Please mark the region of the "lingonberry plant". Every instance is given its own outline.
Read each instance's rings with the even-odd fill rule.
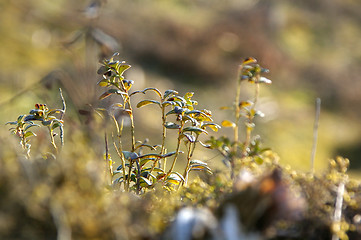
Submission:
[[[237,84],[235,101],[233,107],[223,107],[223,109],[229,109],[233,110],[235,119],[234,122],[229,120],[222,120],[222,126],[227,127],[232,127],[234,134],[233,141],[226,137],[221,137],[217,139],[212,137],[208,141],[213,149],[217,149],[224,157],[225,164],[230,166],[231,170],[231,177],[233,178],[238,165],[237,161],[241,163],[248,157],[257,162],[262,164],[262,153],[270,149],[267,148],[262,148],[259,135],[252,138],[252,132],[255,127],[254,119],[258,116],[263,117],[264,115],[262,112],[256,109],[259,96],[260,86],[262,84],[270,84],[273,82],[262,75],[267,72],[268,74],[269,70],[260,66],[255,58],[247,58],[239,65],[239,69],[237,77]],[[255,91],[253,100],[240,101],[242,83],[248,82],[255,85]],[[242,118],[244,119],[245,135],[245,139],[242,143],[239,136],[239,130]]]
[[[174,189],[174,186],[179,186],[187,183],[189,172],[200,170],[211,173],[210,169],[205,162],[192,159],[195,148],[199,140],[199,135],[208,133],[206,129],[208,127],[216,132],[220,126],[214,123],[211,117],[212,115],[210,111],[205,109],[196,111],[195,106],[199,103],[192,99],[194,93],[190,92],[181,97],[176,90],[167,90],[163,93],[156,88],[149,88],[139,91],[130,92],[132,86],[134,82],[126,79],[123,75],[125,71],[131,67],[123,61],[119,61],[113,60],[117,53],[109,59],[103,61],[101,66],[98,71],[102,78],[98,83],[99,86],[109,88],[98,98],[101,100],[112,95],[117,95],[121,98],[122,102],[111,105],[119,108],[128,115],[130,119],[131,149],[127,152],[122,145],[122,134],[124,126],[123,118],[119,124],[113,113],[111,117],[114,121],[116,128],[118,141],[112,142],[120,159],[121,163],[115,171],[110,170],[112,179],[117,173],[121,176],[111,181],[114,183],[121,183],[126,191],[135,190],[138,194],[148,188],[152,188],[157,183],[161,183],[166,189]],[[156,93],[158,100],[144,99],[137,104],[138,108],[151,104],[157,105],[160,109],[161,114],[160,119],[160,124],[162,124],[162,143],[159,145],[150,145],[145,141],[136,141],[135,136],[134,116],[131,101],[132,96],[141,93],[146,94],[150,92]],[[180,153],[184,153],[182,150],[182,139],[186,145],[185,149],[187,162],[183,174],[177,172],[174,168]],[[167,139],[167,130],[178,130],[177,142],[175,151],[169,151],[165,147]],[[171,166],[167,170],[166,158],[172,158]],[[167,118],[174,114],[175,118],[170,122]],[[110,169],[112,163],[107,153],[107,161],[110,161]],[[156,151],[160,145],[160,150]],[[150,151],[143,151],[147,149]]]
[[[257,109],[260,85],[272,83],[262,75],[268,71],[260,66],[254,58],[248,58],[240,64],[237,80],[236,100],[231,109],[235,120],[224,120],[221,125],[233,128],[233,139],[224,136],[218,138],[212,137],[203,144],[201,140],[209,129],[216,131],[221,127],[213,122],[211,112],[205,109],[197,110],[198,102],[193,99],[193,92],[181,94],[175,90],[162,91],[151,87],[132,92],[133,81],[125,79],[124,72],[131,67],[127,63],[115,60],[116,54],[111,58],[103,61],[98,73],[103,77],[97,84],[106,89],[100,96],[101,100],[113,95],[118,100],[107,109],[96,108],[95,112],[107,113],[112,122],[105,129],[105,158],[111,182],[110,190],[118,189],[139,194],[146,193],[141,197],[134,198],[133,194],[124,194],[119,191],[112,194],[104,190],[104,185],[108,186],[98,158],[75,148],[63,152],[62,161],[46,161],[42,158],[35,158],[31,161],[21,158],[15,161],[0,157],[0,190],[5,209],[3,219],[10,219],[9,230],[1,228],[0,239],[35,238],[40,239],[51,234],[51,238],[100,239],[122,238],[127,239],[175,239],[181,236],[185,239],[238,239],[241,234],[246,238],[269,239],[311,239],[319,237],[323,239],[360,239],[360,182],[350,178],[346,172],[350,163],[348,159],[339,157],[330,161],[328,170],[322,175],[299,173],[276,163],[272,158],[273,152],[261,146],[260,137],[253,134],[256,117],[264,115]],[[28,114],[19,116],[16,121],[10,122],[12,132],[19,138],[26,157],[30,158],[30,138],[36,136],[35,127],[42,127],[48,130],[53,151],[56,155],[59,141],[63,144],[65,102],[61,94],[63,109],[50,109],[44,104],[37,104]],[[154,105],[159,117],[161,143],[153,145],[150,140],[137,140],[132,101],[135,94],[147,97],[134,105],[138,108]],[[210,174],[188,181],[191,170],[212,173],[206,162],[194,159],[195,148],[200,145],[220,151],[231,170],[232,181],[222,173]],[[247,82],[256,88],[252,100],[241,101],[241,88]],[[111,135],[111,141],[115,151],[110,151],[108,141],[109,129],[115,129]],[[113,172],[113,154],[119,158],[119,164]],[[16,227],[25,222],[28,227],[21,231]],[[119,110],[123,117],[119,119],[115,109]],[[129,119],[130,124],[126,126],[124,115]],[[182,188],[179,191],[162,191]],[[81,145],[82,141],[74,141],[75,144]],[[177,134],[169,134],[172,130]],[[170,151],[168,146],[174,146]],[[129,134],[122,133],[129,130]]]
[[[49,109],[46,104],[36,104],[34,109],[30,110],[29,114],[25,115],[20,115],[16,121],[11,122],[7,122],[7,124],[15,126],[9,129],[13,134],[17,135],[20,139],[20,143],[24,151],[27,158],[30,158],[30,149],[31,151],[30,137],[37,135],[31,130],[35,127],[39,127],[42,126],[46,127],[49,133],[50,141],[51,144],[57,153],[57,146],[54,137],[58,134],[53,131],[59,128],[59,135],[62,146],[64,143],[64,138],[63,117],[65,113],[66,109],[66,105],[60,88],[60,95],[62,100],[63,108],[61,109]],[[35,121],[40,123],[41,125],[35,123]],[[59,118],[55,117],[58,113]]]

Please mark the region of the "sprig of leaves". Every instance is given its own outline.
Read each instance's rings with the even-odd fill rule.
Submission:
[[[220,126],[214,123],[211,117],[211,112],[207,110],[198,110],[194,107],[199,103],[192,99],[194,92],[189,92],[182,96],[175,90],[167,90],[163,93],[156,88],[149,87],[139,91],[129,92],[134,82],[124,78],[123,73],[131,67],[123,61],[119,61],[113,60],[117,53],[109,59],[102,62],[102,66],[98,69],[98,74],[102,75],[102,79],[97,84],[108,89],[100,95],[100,101],[112,95],[119,96],[124,102],[113,104],[129,115],[131,122],[131,128],[132,148],[129,152],[123,149],[121,140],[123,128],[123,121],[119,125],[113,114],[111,116],[117,128],[118,143],[113,142],[118,155],[121,160],[121,164],[117,167],[116,171],[109,171],[113,177],[118,176],[113,182],[113,184],[124,184],[125,191],[134,190],[138,193],[148,188],[153,188],[158,181],[167,189],[173,189],[174,185],[180,185],[187,182],[189,172],[203,170],[207,172],[212,172],[205,163],[200,164],[199,160],[197,164],[191,161],[198,139],[201,134],[208,134],[208,128],[217,131]],[[140,108],[150,105],[156,105],[161,111],[162,137],[162,142],[160,145],[148,145],[147,141],[141,142],[136,142],[134,135],[134,126],[133,111],[131,105],[131,97],[140,93],[145,94],[154,93],[157,98],[141,100],[136,106]],[[173,170],[179,155],[182,153],[181,146],[182,140],[186,145],[187,163],[183,175]],[[175,151],[168,152],[165,146],[167,137],[167,130],[178,130],[177,143]],[[166,162],[168,158],[173,158],[171,166],[167,169]],[[111,162],[108,150],[106,160]],[[174,120],[169,120],[169,116],[175,116]],[[161,149],[156,152],[159,146]]]
[[[207,142],[210,143],[210,147],[218,150],[224,157],[224,161],[231,169],[231,177],[234,178],[234,173],[238,159],[242,160],[245,158],[250,157],[258,163],[262,163],[261,154],[268,148],[261,148],[259,136],[252,139],[252,133],[255,127],[254,119],[259,116],[260,117],[265,116],[262,112],[256,109],[259,96],[260,84],[270,84],[273,82],[262,75],[269,72],[269,70],[260,66],[255,58],[250,57],[244,60],[239,66],[237,81],[236,98],[233,107],[223,107],[223,109],[233,109],[235,120],[233,121],[227,119],[222,121],[222,127],[229,127],[233,128],[234,136],[232,141],[228,138],[222,137],[218,139],[212,138]],[[255,91],[253,100],[240,101],[241,87],[243,82],[247,82],[253,84],[255,87]],[[241,119],[244,119],[243,123],[245,127],[245,140],[240,142],[239,131],[241,121]]]
[[[54,131],[58,128],[60,133],[59,136],[63,146],[64,132],[64,123],[62,119],[65,113],[66,107],[64,99],[60,89],[60,94],[62,99],[63,105],[63,109],[49,109],[46,104],[36,104],[34,109],[30,110],[29,114],[25,115],[20,115],[16,121],[8,122],[6,123],[13,126],[9,129],[12,133],[20,138],[20,143],[25,152],[27,158],[30,158],[30,152],[31,146],[30,141],[30,137],[36,136],[36,133],[32,131],[34,127],[39,127],[43,126],[47,128],[49,132],[50,141],[55,150],[57,150],[57,146],[54,137],[57,135]],[[56,117],[56,113],[60,115],[60,117]],[[38,121],[41,125],[34,123]]]

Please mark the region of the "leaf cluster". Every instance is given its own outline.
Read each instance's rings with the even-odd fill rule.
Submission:
[[[30,157],[30,150],[31,146],[30,141],[30,137],[37,135],[32,131],[33,127],[38,127],[43,126],[47,128],[49,132],[50,138],[51,143],[55,149],[57,148],[54,140],[54,136],[58,135],[53,131],[59,128],[61,141],[63,144],[63,133],[64,131],[63,126],[63,122],[62,117],[66,110],[60,109],[49,109],[46,104],[35,104],[35,109],[30,110],[29,114],[25,115],[20,115],[16,121],[8,122],[6,123],[14,126],[9,129],[12,133],[20,138],[20,143],[22,147],[25,151],[27,157]],[[59,118],[54,115],[60,114]],[[41,125],[35,123],[35,121],[40,123]]]
[[[243,60],[239,67],[237,79],[236,97],[234,105],[231,107],[224,107],[221,109],[229,109],[233,110],[235,121],[228,120],[226,119],[222,121],[222,126],[232,128],[234,133],[233,141],[227,137],[221,137],[217,139],[212,136],[208,141],[211,148],[216,149],[221,153],[224,158],[223,162],[231,169],[231,176],[234,177],[235,173],[236,165],[242,164],[245,160],[245,158],[250,158],[254,161],[260,164],[263,162],[262,154],[266,151],[271,149],[261,147],[261,141],[260,136],[256,136],[252,137],[252,133],[255,127],[254,119],[257,117],[264,117],[264,114],[256,108],[259,95],[260,84],[270,84],[273,82],[262,75],[269,72],[269,70],[260,66],[255,58],[250,57]],[[247,82],[255,85],[255,91],[253,100],[240,100],[241,88],[243,82]],[[239,135],[240,123],[243,118],[244,129],[245,127],[244,141],[241,141]]]
[[[130,118],[131,124],[130,128],[132,141],[132,148],[130,151],[123,149],[122,142],[123,120],[120,125],[113,115],[112,117],[117,129],[117,135],[118,139],[113,139],[113,144],[122,163],[116,168],[116,171],[112,171],[112,163],[108,153],[105,160],[109,161],[109,169],[112,185],[122,184],[125,190],[134,190],[138,193],[147,189],[152,188],[158,183],[162,184],[165,188],[170,189],[187,183],[188,175],[190,171],[205,171],[211,173],[211,171],[207,164],[199,160],[192,159],[196,144],[201,143],[198,138],[202,134],[208,134],[207,128],[217,131],[221,127],[213,122],[211,111],[204,109],[199,111],[194,107],[199,103],[192,99],[194,92],[189,92],[182,96],[175,90],[167,90],[163,93],[156,88],[149,87],[142,90],[131,92],[130,91],[134,81],[125,79],[123,75],[125,71],[131,67],[123,61],[115,61],[113,58],[119,54],[116,53],[109,59],[104,60],[97,73],[103,76],[98,83],[99,86],[109,88],[99,97],[100,101],[114,94],[120,96],[123,102],[114,104],[123,111],[127,112]],[[158,106],[161,113],[160,117],[162,128],[162,143],[155,145],[149,145],[148,140],[142,141],[136,141],[133,111],[131,101],[132,96],[139,94],[147,94],[151,92],[156,94],[157,99],[144,99],[137,103],[136,107],[141,108],[148,105],[154,105]],[[187,163],[183,174],[173,171],[178,158],[179,154],[184,153],[181,149],[182,140],[186,145]],[[178,130],[176,151],[168,151],[165,146],[168,139],[166,135],[168,130]],[[166,165],[167,158],[172,158],[172,164],[168,169]],[[174,120],[170,121],[169,116],[174,116]]]

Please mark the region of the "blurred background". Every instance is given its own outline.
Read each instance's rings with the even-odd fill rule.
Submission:
[[[271,70],[267,77],[273,81],[273,85],[261,87],[259,109],[265,113],[265,117],[257,121],[256,133],[262,136],[264,146],[270,147],[279,155],[281,164],[289,165],[298,170],[309,170],[315,112],[315,98],[321,98],[322,104],[316,160],[316,170],[326,167],[328,159],[340,155],[350,158],[352,171],[361,170],[361,51],[361,2],[356,0],[305,0],[301,1],[269,0],[159,0],[147,1],[131,0],[83,1],[61,0],[56,1],[36,0],[6,0],[0,2],[0,107],[1,143],[11,141],[5,123],[14,120],[34,107],[35,103],[46,103],[52,107],[62,107],[57,88],[62,87],[68,106],[65,127],[67,142],[84,140],[84,150],[93,149],[95,153],[101,155],[103,150],[103,138],[97,137],[96,121],[85,113],[95,107],[106,106],[107,102],[98,102],[101,90],[96,84],[100,77],[96,73],[100,61],[116,52],[120,53],[120,58],[133,66],[126,74],[127,78],[136,81],[132,90],[140,90],[146,87],[156,87],[163,92],[168,89],[177,89],[182,95],[190,91],[195,92],[194,99],[198,100],[200,109],[206,108],[212,111],[215,122],[220,124],[223,119],[232,119],[232,113],[220,110],[221,106],[232,105],[235,95],[237,67],[244,58],[251,56],[257,58],[260,64]],[[159,112],[151,106],[135,111],[137,139],[153,135],[151,144],[159,143]],[[208,159],[213,168],[222,163],[214,157],[216,153],[199,153],[199,158]],[[245,84],[241,100],[246,100],[252,96],[254,86]],[[221,129],[217,135],[226,135],[232,133],[227,129]],[[10,154],[2,145],[3,156]],[[78,136],[86,130],[86,136]],[[37,138],[41,143],[41,135]]]

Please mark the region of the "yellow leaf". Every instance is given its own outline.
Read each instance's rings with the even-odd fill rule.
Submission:
[[[249,57],[245,59],[242,63],[242,65],[252,64],[253,63],[257,63],[257,60],[256,59],[252,57]]]
[[[250,101],[242,101],[239,103],[239,107],[242,108],[247,107],[252,105],[252,102]]]
[[[221,124],[222,124],[223,127],[232,127],[232,128],[236,127],[236,124],[228,120],[223,120]]]

